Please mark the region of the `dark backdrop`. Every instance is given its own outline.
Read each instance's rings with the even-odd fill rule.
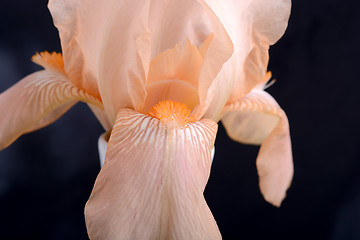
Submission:
[[[359,95],[360,17],[356,0],[294,0],[288,29],[283,37],[270,51],[270,69],[278,82],[268,90],[285,110],[290,120],[295,170],[293,183],[281,208],[274,207],[263,200],[259,190],[255,163],[258,147],[242,145],[229,140],[221,124],[216,142],[216,154],[210,179],[205,192],[205,196],[225,239],[329,239],[333,240],[360,239],[360,160],[359,139],[360,134],[359,119]],[[78,104],[55,123],[39,131],[23,136],[8,148],[0,152],[0,239],[87,239],[83,209],[99,169],[97,146],[97,138],[103,131],[100,125],[85,104]],[[26,75],[40,69],[29,60],[36,51],[61,51],[58,35],[46,6],[47,0],[30,0],[7,1],[1,0],[0,8],[0,93]]]

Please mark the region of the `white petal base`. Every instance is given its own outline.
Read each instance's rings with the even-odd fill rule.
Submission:
[[[104,133],[99,137],[98,142],[98,148],[99,154],[100,164],[101,168],[104,164],[105,160],[106,151],[108,144],[108,134],[106,133]]]

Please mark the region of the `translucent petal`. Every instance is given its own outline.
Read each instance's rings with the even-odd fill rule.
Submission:
[[[204,117],[217,121],[220,114],[230,94],[234,79],[232,78],[221,78],[217,77],[224,65],[229,59],[233,53],[233,43],[225,29],[223,24],[216,14],[216,13],[206,1],[202,0],[197,0],[205,9],[211,24],[213,36],[213,38],[205,43],[206,51],[202,68],[199,79],[199,87],[200,105],[193,113],[199,118]]]
[[[198,80],[198,87],[199,103],[197,107],[193,112],[199,120],[211,106],[211,112],[221,112],[231,92],[231,83],[232,79],[221,79],[222,85],[219,89],[220,83],[214,83],[215,78],[221,69],[224,63],[228,60],[232,53],[232,43],[223,26],[212,10],[208,6],[204,1],[198,1],[186,0],[182,1],[172,0],[165,0],[161,1],[152,1],[150,11],[149,26],[153,35],[152,50],[152,59],[156,56],[167,49],[171,49],[176,44],[181,43],[185,43],[185,39],[189,39],[194,44],[200,48],[200,53],[204,60]],[[190,72],[188,68],[185,72]]]
[[[105,1],[97,1],[87,0],[81,1],[67,0],[59,1],[51,0],[49,5],[55,24],[59,30],[63,52],[66,73],[69,74],[71,80],[88,92],[100,94],[106,111],[112,124],[114,123],[119,109],[126,107],[141,108],[145,97],[145,84],[150,61],[151,35],[148,26],[148,17],[150,0],[128,1],[109,0]]]
[[[207,37],[207,36],[213,32],[210,20],[205,9],[197,1],[191,0],[158,0],[151,2],[149,18],[149,27],[152,33],[152,50],[151,59],[168,49],[172,48],[179,43],[184,44],[186,39],[189,39],[194,45],[199,46]]]
[[[164,100],[170,100],[180,102],[186,104],[191,109],[192,109],[199,104],[199,97],[198,93],[199,77],[203,60],[197,47],[192,44],[187,40],[182,50],[177,44],[174,48],[165,51],[156,56],[151,62],[148,76],[147,87],[147,96],[145,102],[144,108],[141,112],[147,113],[154,105]]]
[[[224,0],[220,1],[214,0],[204,0],[214,12],[224,26],[232,41],[234,46],[234,53],[231,59],[222,70],[228,72],[225,77],[230,78],[234,75],[235,81],[232,95],[235,99],[247,94],[256,85],[263,79],[266,72],[269,58],[268,53],[269,46],[275,43],[283,34],[286,28],[290,12],[291,4],[291,0]],[[227,78],[222,78],[224,82]]]

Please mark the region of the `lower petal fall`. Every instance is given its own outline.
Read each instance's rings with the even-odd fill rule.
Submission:
[[[256,163],[258,171],[260,189],[265,199],[275,206],[279,206],[286,195],[286,191],[290,185],[293,175],[293,166],[291,144],[288,120],[284,112],[273,98],[269,94],[262,90],[254,90],[246,96],[236,101],[227,104],[225,108],[226,113],[222,119],[222,122],[229,136],[236,141],[249,144],[261,144]]]
[[[58,71],[48,70],[42,70],[29,75],[7,90],[0,94],[0,150],[8,146],[21,135],[38,129],[47,125],[53,122],[61,116],[79,100],[93,104],[102,107],[101,103],[97,98],[93,97],[75,86],[68,80],[66,76]]]
[[[209,120],[188,123],[185,128],[178,128],[161,123],[158,119],[127,109],[122,109],[119,113],[109,141],[105,163],[98,176],[91,195],[85,207],[85,215],[88,232],[90,239],[188,239],[222,239],[216,223],[204,199],[203,192],[210,173],[211,161],[211,154],[217,130],[217,124]]]

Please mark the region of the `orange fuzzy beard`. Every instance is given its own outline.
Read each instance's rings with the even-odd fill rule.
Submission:
[[[46,51],[35,54],[32,58],[32,61],[43,67],[47,69],[48,68],[59,71],[59,72],[64,73],[65,73],[64,68],[64,64],[62,56],[62,55],[63,54],[54,52],[50,53]]]
[[[196,121],[196,119],[192,116],[191,115],[191,111],[185,104],[168,100],[164,100],[166,101],[161,101],[154,106],[149,112],[148,115],[155,118],[159,119],[160,122],[166,125],[171,126],[182,127],[186,127],[188,123]]]

